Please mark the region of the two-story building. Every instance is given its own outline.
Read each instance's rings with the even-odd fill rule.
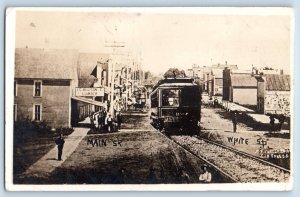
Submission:
[[[71,100],[74,89],[78,83],[77,70],[78,50],[51,50],[24,48],[17,48],[15,51],[15,67],[14,90],[14,120],[25,120],[43,122],[52,127],[71,127]]]

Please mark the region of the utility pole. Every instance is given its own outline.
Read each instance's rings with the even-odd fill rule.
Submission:
[[[113,48],[112,61],[111,66],[111,70],[112,76],[110,76],[111,83],[111,87],[110,104],[110,113],[113,118],[114,116],[114,88],[115,82],[114,84],[115,78],[115,66],[116,62],[115,57],[116,59],[115,52],[116,48],[120,48],[125,47],[125,46],[124,42],[118,42],[115,41],[111,42],[106,42],[106,43],[105,47],[109,47]]]

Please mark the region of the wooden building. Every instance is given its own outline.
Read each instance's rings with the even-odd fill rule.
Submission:
[[[17,48],[15,51],[15,67],[14,90],[14,115],[15,121],[20,120],[25,120],[41,122],[45,122],[48,126],[55,127],[71,127],[71,98],[78,83],[77,68],[78,52],[75,50],[51,50],[22,48]]]
[[[251,71],[245,71],[237,70],[225,69],[223,72],[223,97],[222,95],[223,100],[225,100],[236,103],[242,105],[251,105],[253,106],[257,104],[257,83],[256,78],[252,76]]]

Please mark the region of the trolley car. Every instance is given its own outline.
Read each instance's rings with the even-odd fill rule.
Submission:
[[[162,80],[161,80],[153,87],[153,91],[150,95],[151,103],[151,123],[155,128],[170,134],[193,134],[199,131],[201,111],[201,94],[200,87],[190,78],[167,78]]]

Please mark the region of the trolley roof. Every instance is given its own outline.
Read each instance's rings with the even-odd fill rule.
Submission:
[[[162,80],[161,80],[153,87],[153,91],[159,87],[182,87],[190,86],[194,86],[198,85],[194,83],[192,78],[167,78]]]

